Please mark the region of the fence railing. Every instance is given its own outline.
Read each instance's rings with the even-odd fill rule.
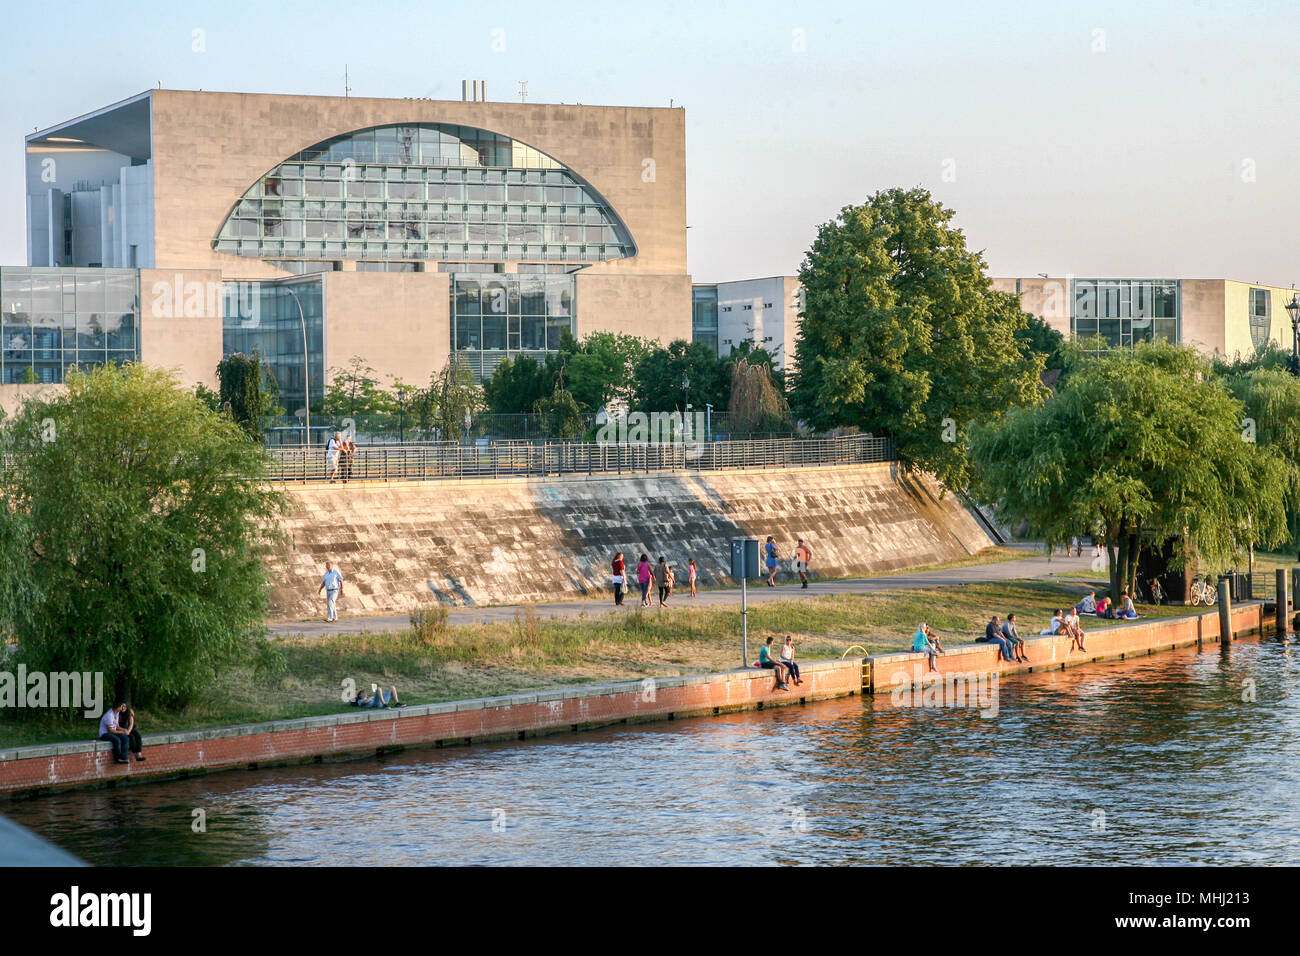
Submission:
[[[707,471],[727,469],[755,469],[893,461],[895,457],[892,439],[856,436],[833,438],[754,440],[667,443],[499,442],[470,445],[447,443],[359,445],[351,460],[341,455],[335,480],[543,476],[574,474],[633,474],[660,471]],[[323,446],[277,446],[269,449],[274,463],[271,476],[278,481],[326,481],[331,475]]]

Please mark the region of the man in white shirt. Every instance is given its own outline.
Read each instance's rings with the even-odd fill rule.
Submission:
[[[343,446],[342,432],[336,432],[327,444],[326,457],[327,474],[330,484],[334,482],[338,472],[341,451]]]
[[[326,570],[317,593],[325,592],[327,603],[327,616],[325,621],[332,623],[338,621],[337,610],[337,599],[342,595],[343,581],[341,572],[334,568],[332,562],[327,561],[325,566]]]
[[[129,763],[128,753],[129,735],[120,725],[120,715],[126,711],[127,706],[124,702],[118,701],[101,717],[99,728],[99,740],[108,742],[112,745],[115,763]]]

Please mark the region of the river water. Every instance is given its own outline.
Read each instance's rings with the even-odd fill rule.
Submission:
[[[888,698],[853,698],[725,716],[631,726],[496,745],[418,750],[352,762],[235,772],[120,789],[73,792],[3,806],[4,813],[92,863],[171,865],[396,864],[777,864],[844,863],[935,864],[1297,864],[1300,853],[1300,650],[1268,639],[1235,644],[1229,653],[1183,651],[1002,680],[994,717],[970,708],[908,707]]]

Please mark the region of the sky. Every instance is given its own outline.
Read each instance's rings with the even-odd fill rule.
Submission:
[[[1300,242],[1300,206],[1294,169],[1300,161],[1300,121],[1285,108],[1300,101],[1296,44],[1300,2],[1009,2],[804,2],[506,3],[331,2],[105,4],[101,1],[0,7],[6,40],[4,82],[0,91],[0,264],[26,264],[23,136],[161,84],[164,88],[342,95],[346,64],[353,96],[459,98],[461,79],[485,79],[490,100],[517,100],[518,81],[527,80],[528,101],[686,107],[688,267],[697,283],[795,273],[819,226],[883,188],[922,186],[953,210],[971,248],[983,251],[991,275],[1232,278],[1287,287],[1300,281],[1293,246]]]

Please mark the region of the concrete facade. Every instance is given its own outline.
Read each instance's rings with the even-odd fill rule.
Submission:
[[[422,384],[445,363],[452,348],[448,277],[436,259],[412,262],[413,272],[359,272],[350,252],[301,262],[290,273],[276,260],[216,250],[216,239],[237,204],[283,162],[320,142],[378,126],[447,123],[487,131],[543,153],[585,184],[619,220],[633,243],[632,255],[576,263],[567,251],[562,267],[576,269],[574,327],[579,336],[598,330],[633,333],[663,342],[690,337],[690,279],[686,271],[685,120],[683,109],[179,91],[157,89],[32,134],[27,139],[29,265],[119,266],[141,269],[141,361],[176,369],[186,383],[208,382],[224,352],[221,307],[161,323],[150,290],[162,274],[181,285],[273,281],[301,272],[325,272],[324,368],[340,367],[357,355],[381,375]],[[516,273],[520,257],[508,255],[495,266],[505,273]],[[64,210],[71,203],[71,232],[66,232]],[[474,262],[468,273],[495,264]]]
[[[716,290],[717,300],[713,317],[716,321],[716,340],[718,355],[724,358],[747,341],[774,355],[778,369],[793,370],[795,363],[795,350],[803,305],[801,284],[796,276],[776,276],[764,278],[704,284],[696,284],[695,288]],[[711,340],[713,323],[709,323]]]
[[[319,616],[318,584],[325,560],[335,560],[347,582],[340,606],[344,614],[403,611],[434,601],[457,605],[506,604],[609,592],[609,561],[621,549],[634,566],[638,554],[663,555],[680,570],[694,556],[702,583],[729,580],[729,538],[774,536],[787,557],[800,537],[814,551],[813,570],[816,575],[848,576],[937,563],[972,554],[993,543],[958,500],[924,479],[901,473],[893,464],[585,477],[287,486],[293,511],[282,524],[291,539],[287,549],[271,558],[275,614],[288,619]]]

